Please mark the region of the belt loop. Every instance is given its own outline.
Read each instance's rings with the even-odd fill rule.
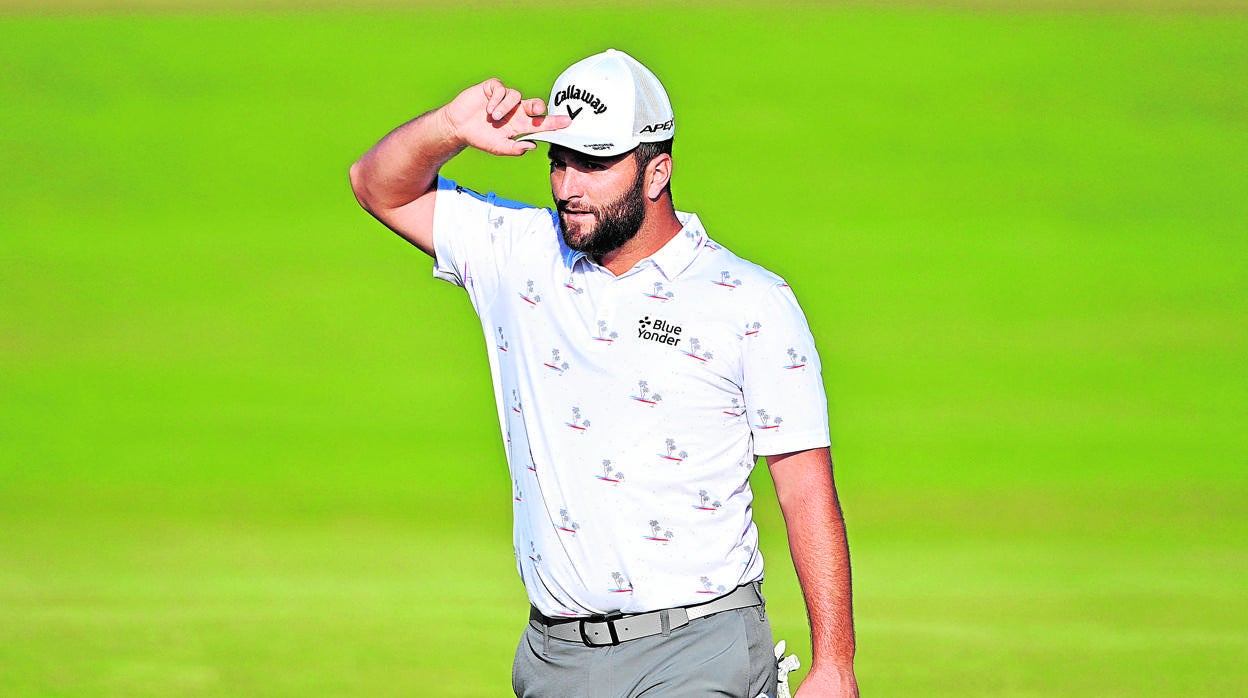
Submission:
[[[666,609],[660,611],[661,634],[664,638],[670,636],[671,628],[670,611]]]
[[[761,580],[753,582],[754,589],[760,601],[756,608],[761,622],[765,622],[767,620],[765,607],[766,603],[765,598],[762,594],[761,587]]]
[[[540,623],[542,627],[543,640],[542,655],[547,658],[549,657],[549,649],[550,627],[546,622]]]

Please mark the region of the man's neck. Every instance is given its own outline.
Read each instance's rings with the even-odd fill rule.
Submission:
[[[642,260],[654,254],[679,233],[683,226],[676,215],[670,199],[665,195],[661,200],[651,205],[641,227],[636,235],[622,246],[603,255],[595,261],[618,277],[625,273]]]

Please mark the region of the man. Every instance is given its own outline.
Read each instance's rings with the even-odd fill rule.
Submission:
[[[624,52],[610,50],[575,63],[556,80],[548,106],[492,79],[466,89],[449,103],[395,129],[351,167],[351,185],[362,207],[435,260],[434,275],[465,288],[482,323],[514,492],[514,540],[517,564],[533,608],[513,667],[513,688],[519,696],[775,696],[776,664],[759,585],[763,575],[748,479],[756,455],[765,455],[775,484],[812,627],[813,662],[798,697],[856,696],[849,560],[843,522],[832,478],[826,408],[814,342],[792,292],[778,276],[735,256],[708,236],[697,216],[674,210],[670,188],[675,120],[666,92],[654,74]],[[437,175],[442,166],[466,147],[517,157],[536,147],[535,140],[548,141],[554,210],[534,208],[472,191]]]

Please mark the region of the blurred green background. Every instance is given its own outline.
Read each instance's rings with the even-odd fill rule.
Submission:
[[[853,551],[861,686],[865,696],[1248,696],[1248,506],[1248,13],[1241,7],[1100,4],[1096,10],[1003,2],[963,8],[933,5],[505,6],[321,9],[65,5],[50,10],[0,4],[0,696],[506,696],[511,656],[528,609],[511,557],[509,490],[479,330],[463,292],[430,278],[430,261],[359,211],[347,186],[347,166],[391,128],[493,74],[538,97],[566,64],[611,45],[637,55],[665,80],[681,120],[674,190],[679,208],[698,211],[718,241],[788,277],[804,304],[824,357],[838,478]],[[774,627],[807,660],[805,618],[765,467],[755,472]],[[544,205],[549,196],[543,157],[503,160],[465,153],[446,172],[468,184]]]

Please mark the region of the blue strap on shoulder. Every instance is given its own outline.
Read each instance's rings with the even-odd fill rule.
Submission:
[[[500,197],[493,193],[483,194],[458,184],[454,181],[438,175],[438,191],[452,190],[469,195],[476,199],[501,208],[516,210],[536,207],[520,202]]]

